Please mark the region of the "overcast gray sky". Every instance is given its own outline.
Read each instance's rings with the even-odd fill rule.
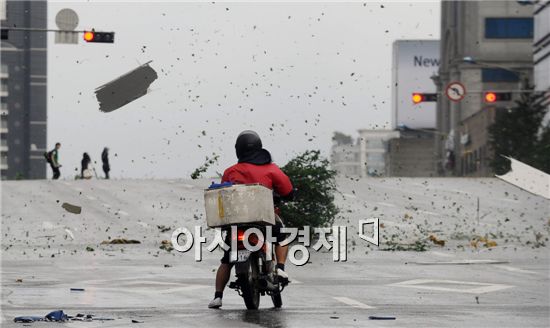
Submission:
[[[58,140],[63,144],[60,157],[63,176],[74,176],[83,152],[88,152],[94,160],[100,160],[100,152],[105,145],[111,148],[112,174],[113,178],[165,178],[186,177],[213,153],[220,155],[219,163],[208,174],[214,174],[235,162],[234,141],[240,130],[252,129],[258,132],[277,163],[282,165],[296,154],[307,149],[321,149],[328,157],[333,131],[341,131],[356,136],[356,130],[362,128],[381,128],[391,123],[391,45],[395,39],[439,39],[440,2],[328,3],[275,3],[93,2],[70,2],[50,1],[48,25],[55,29],[55,14],[64,7],[74,9],[81,19],[77,29],[116,31],[115,43],[66,45],[55,44],[51,33],[48,56],[48,147]],[[111,113],[99,112],[93,89],[150,60],[159,75],[147,95]]]

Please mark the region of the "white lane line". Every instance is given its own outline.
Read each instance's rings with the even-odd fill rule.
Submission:
[[[461,293],[480,294],[497,291],[514,287],[516,287],[512,285],[485,283],[461,281],[428,279],[415,279],[392,284],[388,286],[394,286],[410,288],[416,288],[420,289],[440,291]],[[456,288],[444,287],[445,285],[450,286],[456,286]]]
[[[114,214],[119,214],[124,216],[128,216],[129,214],[127,212],[120,210],[118,211]]]
[[[334,299],[338,301],[356,308],[367,309],[371,309],[376,308],[371,306],[370,306],[355,300],[351,299],[347,297],[333,297]]]
[[[88,199],[94,201],[92,200],[96,200],[96,198],[92,196],[86,195],[86,196]]]
[[[507,271],[514,272],[532,274],[537,274],[537,272],[522,269],[509,266],[505,265],[495,265],[495,267],[503,269]]]
[[[435,212],[420,210],[417,211],[420,213],[422,213],[430,215],[439,216],[440,214]]]
[[[111,205],[110,205],[106,203],[105,203],[101,205],[107,208],[111,208]]]
[[[344,193],[342,195],[347,198],[357,199],[356,198],[358,197],[352,194]]]
[[[503,198],[499,198],[496,200],[502,201],[514,203],[519,203],[519,201],[514,199]]]
[[[393,208],[397,207],[396,205],[388,203],[382,202],[377,202],[377,204],[388,207],[393,207]]]
[[[301,284],[304,283],[300,281],[295,279],[291,279],[290,282],[292,284]]]
[[[444,253],[437,251],[431,251],[430,253],[434,255],[438,255],[437,256],[449,258],[456,257],[456,255]]]

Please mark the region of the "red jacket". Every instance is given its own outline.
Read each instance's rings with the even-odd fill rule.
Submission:
[[[221,182],[231,182],[235,184],[247,184],[258,183],[273,190],[281,196],[287,196],[292,192],[293,188],[289,177],[284,173],[283,173],[277,165],[272,163],[261,165],[246,163],[238,163],[225,170]]]

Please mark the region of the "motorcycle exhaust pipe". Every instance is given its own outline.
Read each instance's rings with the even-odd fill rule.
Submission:
[[[266,289],[272,291],[274,291],[278,289],[278,287],[267,280],[265,279],[261,279],[263,280],[259,280],[259,284],[262,289]]]

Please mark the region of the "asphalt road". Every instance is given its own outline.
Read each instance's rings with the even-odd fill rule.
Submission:
[[[169,239],[172,229],[183,226],[204,225],[202,211],[202,187],[209,184],[208,180],[186,181],[18,181],[2,183],[2,214],[1,327],[23,326],[12,322],[16,315],[43,315],[60,308],[70,315],[82,313],[113,319],[108,321],[53,323],[32,323],[32,327],[118,327],[127,326],[160,327],[387,327],[550,327],[550,301],[548,236],[549,232],[550,202],[494,179],[371,179],[356,181],[343,179],[338,182],[341,193],[336,197],[343,214],[335,224],[348,226],[348,261],[332,262],[332,252],[312,252],[310,262],[302,267],[289,266],[287,270],[293,282],[283,293],[283,309],[273,309],[270,298],[263,297],[259,311],[247,311],[241,298],[233,290],[226,290],[222,310],[211,310],[206,307],[213,295],[213,282],[220,253],[203,251],[203,262],[196,262],[192,253],[168,252],[159,248],[161,240]],[[371,246],[357,237],[357,220],[376,216],[381,219],[380,247]],[[101,245],[102,241],[111,238],[140,239],[141,245]],[[69,214],[60,206],[64,202],[82,206],[82,214]],[[425,251],[387,251],[393,248],[413,249],[418,244],[425,246]],[[436,245],[427,238],[432,235],[445,242],[445,246]],[[370,316],[392,316],[397,320],[370,320]],[[159,224],[171,229],[163,232]],[[488,244],[480,236],[486,237],[493,244]],[[70,291],[81,287],[85,291]]]

